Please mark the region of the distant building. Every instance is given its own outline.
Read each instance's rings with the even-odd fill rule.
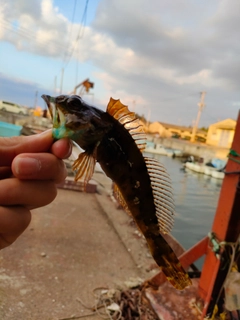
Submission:
[[[171,134],[167,132],[166,131],[166,130],[163,125],[159,122],[154,122],[150,124],[149,123],[148,129],[148,133],[151,133],[156,134],[162,137],[171,137]]]
[[[226,148],[230,148],[232,143],[235,131],[236,123],[236,121],[232,119],[229,118],[222,121],[210,125],[208,130],[206,144],[214,146],[218,146]]]
[[[190,140],[192,132],[192,128],[190,127],[180,126],[166,123],[158,122],[154,122],[149,125],[148,129],[148,133],[157,134],[161,137],[172,138],[170,137],[177,138],[178,138],[186,140]],[[201,130],[197,130],[196,140],[205,142],[207,136],[207,132]]]

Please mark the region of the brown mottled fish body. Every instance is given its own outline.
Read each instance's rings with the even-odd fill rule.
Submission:
[[[152,255],[157,264],[161,267],[169,282],[178,289],[183,289],[190,283],[188,275],[186,274],[172,249],[160,233],[158,223],[152,190],[151,186],[151,182],[143,155],[127,130],[117,121],[113,118],[114,124],[112,129],[105,135],[97,148],[97,159],[106,175],[116,183],[126,203],[128,208],[142,233],[146,239]]]
[[[83,130],[78,130],[77,136],[75,127],[73,131],[73,124],[69,127],[74,134],[67,135],[86,150],[74,164],[73,168],[78,171],[77,178],[84,177],[85,181],[89,180],[93,173],[95,162],[98,161],[106,175],[116,184],[116,191],[121,202],[124,208],[131,213],[137,225],[145,237],[153,257],[166,276],[169,282],[176,288],[181,290],[190,285],[191,281],[171,248],[160,233],[159,219],[156,213],[156,199],[154,199],[153,184],[151,176],[155,175],[158,170],[164,168],[154,160],[148,160],[144,158],[142,152],[144,144],[142,141],[143,131],[133,113],[129,112],[126,106],[122,105],[119,101],[111,99],[108,107],[107,112],[100,111],[95,114],[96,118],[89,121],[94,123],[87,135],[83,138]],[[49,99],[56,99],[44,96],[49,108],[53,108],[50,102],[55,103],[55,107],[59,112],[60,106],[56,100],[52,101]],[[66,107],[67,103],[67,97],[64,101],[64,110],[61,106],[61,111],[67,118],[66,110],[71,113],[70,106]],[[163,203],[163,216],[160,220],[169,219],[165,213],[168,209],[168,203]],[[101,127],[98,132],[98,140],[90,136],[94,134],[94,130],[98,123]],[[80,110],[78,115],[75,109],[74,112],[75,116],[81,117]],[[165,181],[159,188],[165,192],[164,187]],[[161,178],[167,180],[165,171]],[[149,174],[149,163],[151,168],[152,174]],[[67,119],[65,126],[66,127],[69,120]],[[79,110],[81,109],[81,105],[79,105]]]

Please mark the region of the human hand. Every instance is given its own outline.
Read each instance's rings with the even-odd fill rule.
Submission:
[[[12,244],[22,232],[26,229],[30,222],[31,218],[31,214],[30,210],[39,207],[49,204],[56,196],[57,192],[56,183],[59,183],[65,179],[67,174],[65,166],[61,159],[67,158],[71,153],[71,144],[68,139],[64,139],[54,142],[50,130],[40,134],[24,137],[0,138],[0,249]]]

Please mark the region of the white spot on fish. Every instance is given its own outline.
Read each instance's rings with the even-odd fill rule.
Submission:
[[[128,162],[129,166],[132,167],[133,163],[129,161]]]
[[[140,182],[138,181],[137,180],[134,187],[136,188],[136,189],[140,187]]]
[[[133,204],[137,204],[136,205],[140,203],[139,198],[137,197],[135,197],[133,201],[135,203]]]

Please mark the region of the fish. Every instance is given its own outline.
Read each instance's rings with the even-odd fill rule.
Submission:
[[[191,280],[179,261],[173,250],[161,234],[169,233],[173,225],[174,205],[172,187],[170,177],[163,165],[156,160],[142,155],[146,145],[146,135],[138,118],[121,101],[110,98],[106,112],[88,104],[78,95],[62,95],[55,97],[47,95],[41,95],[47,105],[52,118],[53,125],[52,134],[54,139],[69,138],[77,144],[83,150],[73,164],[72,168],[76,174],[75,180],[83,179],[85,187],[92,176],[97,161],[105,173],[114,182],[114,193],[125,210],[130,213],[145,238],[151,253],[154,259],[170,283],[177,289],[182,290],[191,285]]]

